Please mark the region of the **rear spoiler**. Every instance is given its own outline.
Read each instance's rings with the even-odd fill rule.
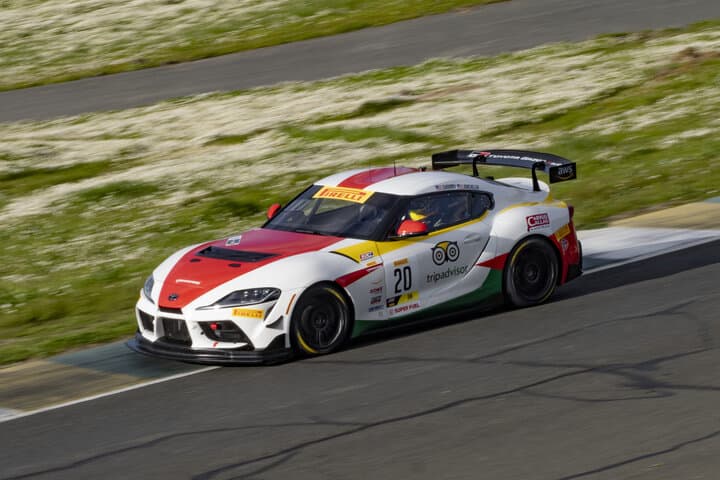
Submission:
[[[548,174],[550,183],[571,180],[577,178],[576,169],[576,163],[552,154],[531,151],[515,150],[454,150],[432,154],[432,169],[437,170],[471,163],[473,167],[473,176],[479,176],[477,166],[478,164],[508,166],[512,167],[527,168],[532,170],[533,190],[538,192],[540,189],[536,172],[539,169]]]

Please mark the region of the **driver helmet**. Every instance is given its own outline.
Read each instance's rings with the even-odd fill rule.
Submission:
[[[421,221],[436,212],[431,211],[431,203],[428,198],[424,198],[412,202],[408,211],[408,219],[415,221]]]

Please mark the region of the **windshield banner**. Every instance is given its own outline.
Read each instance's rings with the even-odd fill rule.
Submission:
[[[356,203],[365,203],[371,196],[375,192],[351,188],[341,187],[322,187],[312,198],[331,198],[343,200]]]

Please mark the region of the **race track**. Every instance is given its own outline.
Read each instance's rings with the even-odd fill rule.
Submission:
[[[720,417],[718,411],[720,367],[720,240],[595,273],[563,287],[551,303],[535,308],[469,316],[369,338],[338,354],[271,367],[222,368],[0,423],[0,479],[154,478],[437,479],[666,479],[717,478],[720,471]],[[592,0],[575,9],[573,0],[515,0],[489,7],[487,12],[504,12],[519,23],[489,22],[499,27],[471,45],[500,49],[517,49],[551,40],[582,38],[601,32],[674,25],[720,16],[720,2],[697,0]],[[219,70],[222,59],[0,95],[0,120],[69,114],[90,109],[119,108],[195,91],[199,75],[234,78],[234,83],[219,88],[241,88],[242,82],[290,79],[274,64],[246,63],[234,70]],[[314,52],[319,64],[296,74],[314,78],[367,67],[360,60],[374,55],[359,54],[342,68]],[[325,48],[331,38],[236,56],[241,59],[265,58],[285,49]],[[410,39],[393,63],[414,63],[418,54]],[[404,23],[403,28],[444,22],[441,16]],[[267,77],[242,74],[252,64],[267,70]],[[535,15],[521,15],[518,8],[538,8]],[[84,87],[87,104],[76,99]],[[456,45],[458,55],[473,53]],[[562,28],[575,24],[572,36]],[[170,90],[156,88],[165,81]]]
[[[513,0],[479,8],[425,18],[323,38],[188,63],[23,90],[0,92],[0,122],[22,119],[41,119],[101,110],[119,109],[149,104],[168,98],[207,92],[243,89],[286,81],[313,80],[372,69],[415,64],[430,58],[453,56],[490,55],[524,49],[550,42],[584,40],[603,33],[624,32],[684,25],[706,19],[720,17],[720,3],[716,0],[556,0]]]
[[[561,290],[555,301],[537,308],[497,312],[475,318],[455,320],[372,339],[332,356],[263,368],[224,368],[54,411],[17,419],[0,425],[0,478],[196,478],[200,479],[261,478],[335,479],[339,478],[644,479],[715,478],[720,468],[720,415],[717,410],[720,393],[720,316],[720,288],[720,240],[695,248],[589,275]]]

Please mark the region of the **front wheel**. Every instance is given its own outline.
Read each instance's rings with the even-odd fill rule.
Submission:
[[[350,309],[347,301],[341,292],[329,285],[317,285],[310,288],[303,293],[294,310],[291,323],[291,337],[294,350],[300,353],[312,355],[317,355],[329,353],[338,349],[347,341],[350,331]]]
[[[530,237],[517,244],[511,252],[504,273],[504,288],[507,301],[512,305],[518,307],[525,307],[539,304],[547,300],[553,293],[557,284],[559,268],[559,261],[555,251],[548,241],[538,237]]]

